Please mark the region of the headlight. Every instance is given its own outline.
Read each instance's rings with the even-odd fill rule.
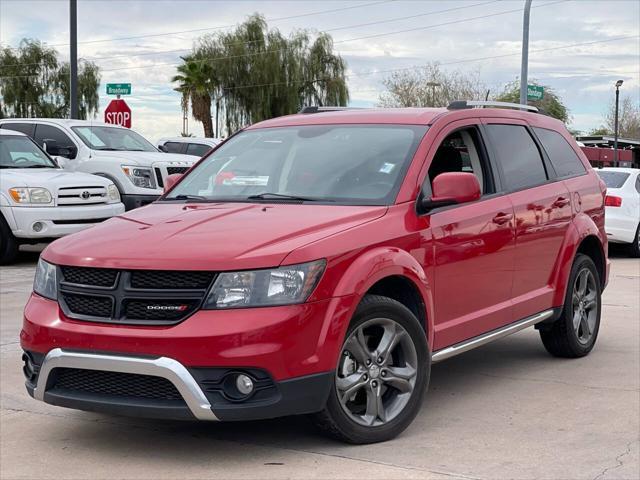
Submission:
[[[34,292],[42,296],[53,300],[57,300],[57,293],[56,270],[55,266],[39,258],[35,275],[33,288]]]
[[[113,184],[111,184],[107,186],[107,193],[109,200],[113,201],[114,202],[119,202],[121,199],[120,194],[118,188]]]
[[[156,189],[155,179],[154,181],[152,170],[148,168],[133,166],[121,166],[122,170],[132,183],[136,186],[142,188],[147,188]]]
[[[326,261],[322,260],[312,262],[302,264],[282,267],[275,269],[221,273],[216,280],[212,289],[203,308],[218,309],[283,305],[302,303],[310,296],[324,270]]]
[[[52,197],[50,192],[44,188],[36,187],[38,188],[12,188],[8,190],[12,198],[16,203],[27,204],[47,204],[52,202]]]

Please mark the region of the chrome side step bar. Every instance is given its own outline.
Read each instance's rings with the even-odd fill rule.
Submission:
[[[547,310],[540,313],[492,331],[440,350],[433,353],[432,358],[433,363],[439,362],[457,355],[468,351],[509,335],[539,323],[551,317],[555,311]]]
[[[167,357],[151,358],[145,358],[66,351],[56,347],[46,355],[39,373],[36,387],[33,394],[35,399],[44,401],[49,375],[54,368],[71,368],[117,372],[155,376],[167,379],[176,387],[193,415],[200,420],[216,421],[218,419],[211,409],[211,405],[196,381],[185,367],[177,361]]]

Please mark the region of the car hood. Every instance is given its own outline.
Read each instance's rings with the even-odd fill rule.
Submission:
[[[334,205],[229,203],[201,204],[165,203],[159,202],[126,213],[81,232],[55,241],[43,252],[43,258],[55,264],[116,268],[178,270],[240,270],[278,266],[290,252],[302,246],[384,216],[388,207],[374,206],[340,206]]]
[[[91,153],[93,157],[100,159],[104,158],[115,159],[122,163],[126,163],[143,166],[150,166],[159,162],[165,162],[169,164],[192,166],[200,157],[189,155],[176,154],[159,152],[118,151],[106,151],[92,150]]]
[[[31,169],[21,168],[1,169],[0,182],[3,191],[15,187],[43,187],[48,189],[54,193],[57,188],[65,187],[90,186],[105,186],[113,183],[105,178],[90,174],[53,168]]]

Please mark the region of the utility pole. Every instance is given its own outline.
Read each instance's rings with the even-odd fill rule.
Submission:
[[[615,96],[615,107],[614,130],[614,162],[613,166],[618,168],[618,146],[619,124],[619,118],[618,120],[619,112],[619,88],[623,85],[623,80],[618,80],[615,85],[616,89]]]
[[[528,68],[529,34],[530,12],[532,0],[526,0],[525,2],[523,22],[523,30],[522,51],[520,85],[520,104],[527,105]]]
[[[77,53],[77,0],[70,0],[70,86],[69,90],[70,104],[70,115],[71,119],[78,119],[79,117],[78,99],[77,90],[78,76]]]

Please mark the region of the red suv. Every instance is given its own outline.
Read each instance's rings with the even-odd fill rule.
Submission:
[[[160,200],[53,243],[41,255],[21,334],[27,390],[33,397],[53,405],[118,414],[170,418],[233,421],[310,413],[322,430],[350,443],[387,441],[407,428],[422,406],[432,364],[535,324],[546,350],[558,357],[582,357],[591,351],[598,335],[602,292],[608,277],[607,240],[604,231],[604,186],[562,123],[520,105],[456,102],[446,109],[350,110],[306,108],[300,114],[269,120],[244,129],[216,148],[173,185]]]

